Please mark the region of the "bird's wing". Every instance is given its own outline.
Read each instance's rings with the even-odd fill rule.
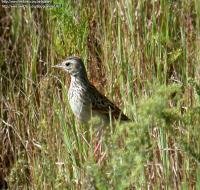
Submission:
[[[109,118],[109,113],[111,113],[111,116],[116,119],[120,118],[122,120],[130,120],[127,116],[123,114],[121,110],[115,105],[107,98],[98,91],[94,86],[90,85],[89,90],[92,94],[90,97],[91,97],[90,101],[92,105],[92,109],[93,111],[97,111],[103,114],[108,116]]]

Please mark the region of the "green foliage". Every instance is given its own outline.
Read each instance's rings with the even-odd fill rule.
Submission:
[[[62,4],[61,8],[49,9],[13,8],[0,11],[0,32],[0,92],[1,98],[0,125],[0,178],[5,177],[9,183],[9,189],[164,189],[200,189],[200,170],[199,166],[200,158],[200,95],[199,72],[199,43],[198,36],[200,24],[200,3],[194,0],[176,1],[167,1],[163,0],[153,1],[99,1],[95,2],[58,0],[54,3]],[[65,74],[52,70],[51,66],[68,55],[78,55],[87,60],[88,73],[93,74],[91,80],[103,87],[106,95],[116,102],[133,121],[129,123],[124,123],[113,125],[104,130],[101,141],[101,150],[95,152],[95,136],[97,129],[93,126],[100,121],[95,118],[87,125],[83,125],[77,122],[72,113],[67,100],[67,92],[69,81]]]

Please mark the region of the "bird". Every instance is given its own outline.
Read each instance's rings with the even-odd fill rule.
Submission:
[[[76,56],[70,56],[65,59],[59,64],[53,66],[51,67],[61,69],[63,70],[70,74],[71,78],[70,86],[68,92],[68,100],[73,113],[77,119],[81,122],[86,123],[92,118],[90,117],[96,116],[100,118],[104,124],[104,125],[110,121],[110,119],[115,120],[125,121],[129,121],[130,119],[112,102],[105,96],[101,93],[98,91],[96,87],[92,85],[88,78],[85,66],[83,61],[80,57]]]

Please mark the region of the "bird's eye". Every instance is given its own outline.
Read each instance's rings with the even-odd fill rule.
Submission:
[[[68,67],[70,64],[68,61],[65,65]]]

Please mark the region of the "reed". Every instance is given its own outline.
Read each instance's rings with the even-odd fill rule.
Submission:
[[[200,111],[199,56],[200,6],[199,1],[193,0],[175,1],[171,0],[145,1],[130,0],[120,1],[99,1],[93,2],[83,1],[70,1],[66,2],[61,0],[62,8],[50,9],[13,8],[0,10],[0,80],[1,104],[0,151],[0,180],[6,179],[10,189],[88,189],[92,188],[101,189],[196,189],[200,188],[200,152],[199,141]],[[93,150],[93,135],[94,131],[91,120],[91,126],[80,125],[75,119],[67,102],[67,87],[70,79],[64,73],[52,71],[51,66],[59,62],[64,58],[75,54],[84,58],[91,81],[105,94],[119,106],[124,108],[124,112],[134,121],[129,124],[121,124],[113,131],[112,126],[106,130],[102,144],[102,150],[106,157],[100,162],[96,162]]]

